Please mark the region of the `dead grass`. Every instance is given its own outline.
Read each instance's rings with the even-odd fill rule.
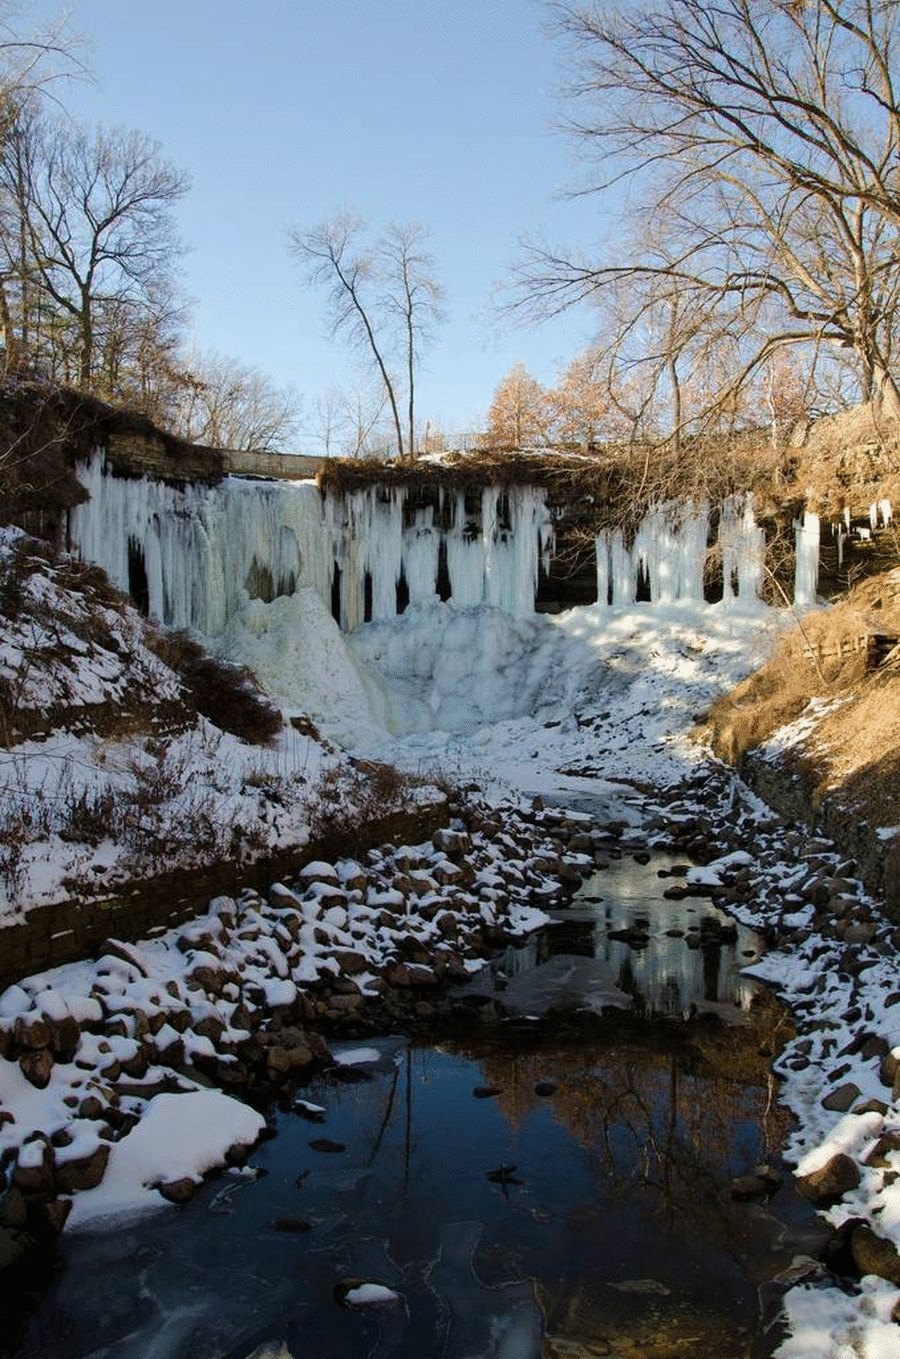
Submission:
[[[250,671],[207,653],[186,631],[167,632],[148,630],[148,644],[157,656],[180,676],[195,709],[221,730],[231,733],[249,744],[268,745],[282,728],[281,714],[260,692],[255,679]]]
[[[802,776],[813,807],[831,798],[874,826],[900,823],[900,655],[890,655],[891,640],[900,637],[900,569],[865,580],[834,607],[809,615],[780,642],[770,662],[714,704],[700,732],[720,757],[733,764],[802,714],[812,699],[822,700],[822,713],[814,718],[811,732],[792,753],[791,762]],[[861,637],[869,640],[861,649],[850,649]]]
[[[787,452],[792,480],[807,496],[809,508],[836,519],[846,505],[854,517],[866,515],[870,503],[886,498],[900,504],[900,421],[880,418],[870,405],[861,405],[831,416],[823,417],[810,426]]]

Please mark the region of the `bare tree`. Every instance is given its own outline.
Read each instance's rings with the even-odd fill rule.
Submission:
[[[0,240],[7,263],[0,274],[0,317],[7,368],[18,368],[23,357],[23,340],[14,322],[9,290],[11,281],[24,293],[27,289],[25,260],[27,249],[19,205],[23,197],[22,168],[18,155],[17,138],[10,147],[10,135],[18,122],[34,115],[39,103],[56,100],[55,86],[63,79],[83,72],[80,54],[84,42],[72,34],[64,18],[57,18],[44,28],[22,32],[17,11],[7,0],[0,0],[0,153],[13,162],[6,170],[15,190],[11,197],[7,185],[0,186]]]
[[[423,248],[428,233],[418,224],[405,225],[391,224],[379,250],[384,278],[384,306],[398,321],[401,328],[406,370],[407,422],[407,447],[410,457],[415,456],[417,445],[415,418],[415,373],[421,345],[430,335],[432,326],[442,318],[443,289],[434,277],[434,258]]]
[[[327,289],[333,334],[346,333],[357,348],[372,362],[390,409],[399,457],[415,457],[415,373],[421,343],[440,314],[442,291],[432,274],[433,261],[424,249],[425,232],[418,226],[391,226],[383,241],[366,245],[364,223],[352,213],[344,213],[307,232],[295,227],[289,234],[289,249],[307,268],[310,281]],[[400,414],[404,386],[391,371],[390,360],[399,347],[405,372],[407,408],[406,432]]]
[[[329,388],[314,402],[311,419],[305,422],[305,433],[314,440],[317,447],[323,449],[325,456],[367,457],[382,453],[391,443],[390,422],[384,419],[388,401],[383,388],[365,384],[360,384],[349,390],[334,386]]]
[[[577,3],[559,5],[564,31],[573,44],[579,71],[576,92],[587,112],[573,127],[597,154],[603,174],[594,188],[623,194],[623,181],[630,181],[640,218],[651,223],[650,243],[623,259],[586,259],[545,249],[535,250],[522,273],[526,298],[551,311],[624,282],[634,285],[639,309],[658,284],[677,291],[681,312],[710,319],[737,339],[739,353],[727,386],[737,389],[780,349],[802,345],[819,354],[836,345],[855,354],[862,398],[876,400],[887,413],[900,414],[900,388],[892,370],[898,341],[900,190],[900,112],[898,108],[896,50],[900,37],[897,0],[640,0],[611,6]]]
[[[214,447],[265,452],[284,451],[298,429],[299,399],[295,392],[276,386],[258,369],[222,355],[212,355],[189,364],[190,382],[183,383],[173,422],[174,431],[186,439]]]
[[[7,137],[7,154],[0,165],[7,198],[12,198],[20,225],[22,286],[30,279],[31,301],[22,311],[21,325],[26,336],[35,290],[41,294],[41,305],[52,308],[75,332],[77,348],[77,381],[86,389],[92,386],[98,350],[98,336],[103,315],[130,309],[135,319],[153,307],[162,293],[170,290],[175,261],[180,250],[171,209],[187,189],[187,181],[162,158],[157,144],[137,132],[97,130],[92,136],[66,123],[51,123],[28,116],[19,118]]]

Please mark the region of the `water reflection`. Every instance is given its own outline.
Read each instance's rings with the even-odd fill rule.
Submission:
[[[667,875],[684,862],[660,853],[643,865],[626,856],[588,878],[568,909],[553,913],[553,925],[522,947],[508,950],[498,964],[499,979],[493,984],[504,994],[504,1006],[514,1011],[540,1013],[563,1006],[601,1010],[610,1006],[672,1016],[709,1011],[727,1016],[729,1007],[746,1012],[760,988],[758,984],[742,976],[740,970],[761,953],[759,937],[701,898],[669,900],[662,894],[677,880]]]
[[[27,1359],[248,1359],[250,1355],[358,1359],[539,1359],[552,1337],[627,1353],[654,1353],[724,1359],[743,1357],[757,1328],[756,1282],[801,1248],[789,1222],[794,1196],[782,1190],[765,1210],[730,1201],[728,1179],[775,1155],[782,1135],[760,1046],[776,1043],[780,1012],[772,1003],[744,1030],[698,1026],[688,1043],[680,1026],[646,1041],[514,1047],[490,1039],[462,1052],[383,1040],[368,1080],[351,1086],[325,1075],[303,1093],[327,1109],[325,1133],[348,1147],[344,1156],[318,1154],[309,1145],[318,1129],[287,1109],[278,1115],[278,1137],[260,1147],[251,1160],[260,1178],[217,1178],[189,1205],[107,1235],[64,1239],[65,1267],[20,1341],[3,1352]],[[334,1285],[348,1278],[376,1279],[401,1294],[401,1306],[354,1313],[334,1303]],[[515,1167],[514,1176],[491,1182],[497,1167]],[[300,1218],[309,1231],[284,1231],[284,1223]],[[491,1098],[472,1098],[476,1086],[499,1091]]]

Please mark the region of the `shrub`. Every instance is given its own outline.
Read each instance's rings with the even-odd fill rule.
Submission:
[[[147,638],[156,655],[179,675],[192,702],[198,711],[220,729],[230,733],[249,744],[265,745],[270,743],[282,728],[281,714],[258,690],[254,676],[249,670],[211,655],[185,631],[156,632]]]

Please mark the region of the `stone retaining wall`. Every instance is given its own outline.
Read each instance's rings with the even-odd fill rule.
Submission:
[[[832,798],[816,799],[808,783],[801,763],[793,758],[790,751],[782,752],[777,763],[763,759],[758,750],[749,750],[737,765],[740,776],[763,800],[789,822],[800,822],[831,839],[842,853],[856,861],[857,871],[868,889],[883,898],[885,915],[894,922],[900,922],[900,839],[892,841],[879,838],[876,828],[852,815]]]
[[[357,855],[386,842],[417,843],[427,839],[448,820],[449,808],[443,801],[415,811],[396,812],[363,823],[350,834],[338,830],[305,845],[290,848],[249,865],[230,860],[202,868],[171,871],[148,879],[129,882],[104,895],[72,897],[51,905],[33,908],[23,922],[0,929],[0,989],[29,974],[72,961],[94,957],[109,936],[132,941],[166,930],[204,911],[210,899],[219,894],[236,895],[246,886],[263,891],[280,878],[294,876],[304,864],[315,860]]]

